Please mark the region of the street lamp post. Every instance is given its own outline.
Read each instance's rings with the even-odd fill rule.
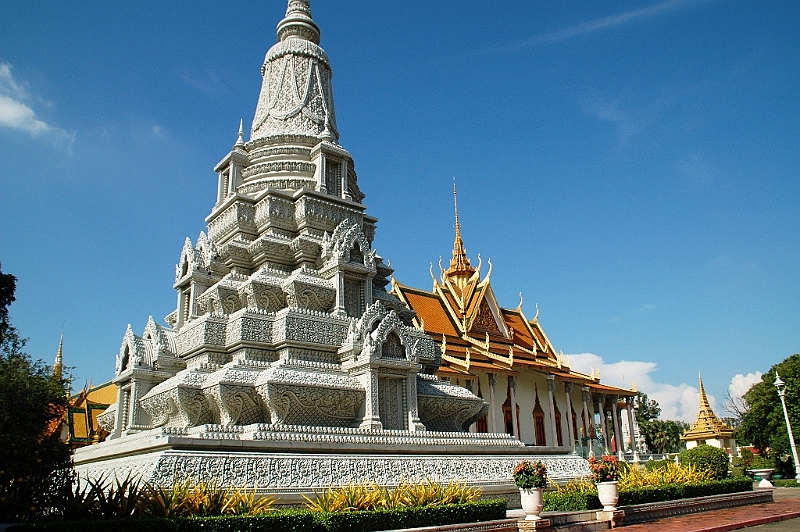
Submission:
[[[790,445],[792,450],[795,467],[796,476],[795,478],[797,483],[800,483],[800,463],[798,459],[797,451],[791,427],[785,400],[785,384],[776,372],[776,378],[775,383],[782,405],[790,441]]]

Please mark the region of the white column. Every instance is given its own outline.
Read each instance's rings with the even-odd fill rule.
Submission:
[[[606,398],[606,394],[600,394],[599,397],[598,404],[600,411],[600,419],[602,426],[603,430],[604,442],[605,449],[604,450],[604,454],[610,454],[610,428],[608,425],[605,408]]]
[[[594,456],[593,447],[594,440],[591,436],[592,428],[594,424],[594,403],[591,398],[591,392],[587,385],[582,387],[583,411],[584,429],[585,433],[584,435],[589,446],[589,451],[588,449],[589,456]],[[590,403],[592,406],[591,410],[588,408]]]
[[[621,426],[619,421],[618,406],[618,402],[619,398],[616,395],[612,397],[612,417],[614,426],[615,438],[615,442],[617,449],[617,458],[623,461],[625,456],[624,449],[624,437],[621,430]]]
[[[575,429],[573,424],[572,413],[573,412],[571,396],[572,387],[572,383],[568,382],[564,382],[564,387],[566,399],[567,411],[567,425],[568,431],[567,446],[571,447],[575,450],[575,446],[574,435]]]
[[[555,415],[555,401],[554,397],[555,387],[555,375],[547,375],[548,394],[549,400],[550,412],[551,426],[553,438],[553,446],[557,446],[558,442],[556,422]]]
[[[496,375],[492,373],[487,373],[488,379],[490,387],[490,403],[489,420],[490,424],[491,432],[495,433],[497,432],[495,407],[496,407],[495,397],[496,379]]]
[[[626,397],[626,405],[628,417],[629,429],[629,433],[630,447],[633,452],[633,462],[639,462],[640,460],[636,443],[634,426],[634,418],[632,404],[632,397]]]
[[[512,431],[513,435],[516,439],[520,439],[518,428],[518,414],[516,406],[516,400],[515,395],[517,383],[516,381],[516,377],[512,376],[508,377],[510,384],[510,397],[512,413]]]

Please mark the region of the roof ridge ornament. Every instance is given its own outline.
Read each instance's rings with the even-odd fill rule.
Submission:
[[[279,23],[277,27],[277,36],[280,42],[292,37],[310,41],[318,45],[320,41],[320,31],[318,26],[312,19],[310,6],[308,0],[289,0],[285,16]]]

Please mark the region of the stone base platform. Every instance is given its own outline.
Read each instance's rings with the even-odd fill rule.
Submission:
[[[547,466],[550,477],[558,483],[589,475],[588,462],[564,448],[526,446],[504,434],[385,431],[368,431],[344,428],[315,428],[256,424],[248,426],[231,426],[207,425],[186,430],[154,429],[76,450],[74,460],[78,474],[90,478],[112,474],[121,479],[130,474],[149,482],[167,486],[187,478],[215,481],[218,485],[255,488],[259,493],[278,495],[280,504],[298,504],[303,502],[302,496],[336,485],[371,482],[386,486],[395,486],[404,481],[415,482],[431,479],[440,482],[459,481],[482,488],[485,496],[502,496],[518,504],[518,491],[511,479],[512,468],[523,458],[542,460]]]

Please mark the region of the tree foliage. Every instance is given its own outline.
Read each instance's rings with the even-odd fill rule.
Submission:
[[[655,453],[670,453],[679,452],[682,448],[680,437],[688,426],[680,421],[666,420],[659,419],[661,409],[657,401],[649,399],[646,393],[638,392],[635,401],[637,422],[641,433],[649,450]]]
[[[2,343],[9,327],[8,312],[8,307],[15,299],[16,279],[12,274],[2,274],[2,264],[0,264],[0,343]]]
[[[16,521],[41,516],[57,505],[60,498],[70,487],[72,474],[69,449],[52,430],[61,418],[67,403],[64,381],[58,377],[41,361],[33,361],[29,355],[23,352],[25,342],[8,320],[7,305],[14,300],[15,278],[0,271],[0,318],[4,320],[0,350],[0,448],[2,452],[0,463],[0,522]]]
[[[786,384],[785,399],[790,421],[795,435],[800,435],[800,383],[800,354],[794,354],[772,367],[762,376],[762,380],[751,387],[744,396],[746,411],[743,413],[741,423],[735,434],[738,443],[748,443],[762,451],[769,449],[775,455],[791,455],[791,449],[784,415],[777,389],[774,385],[777,373]]]
[[[638,423],[648,422],[659,418],[661,413],[661,409],[657,401],[648,399],[647,393],[638,392],[635,399],[636,417]]]
[[[725,479],[728,475],[728,470],[729,460],[727,452],[722,449],[705,444],[701,444],[683,452],[680,457],[681,464],[686,466],[693,465],[701,470],[708,471],[712,476],[714,480],[720,480]]]

